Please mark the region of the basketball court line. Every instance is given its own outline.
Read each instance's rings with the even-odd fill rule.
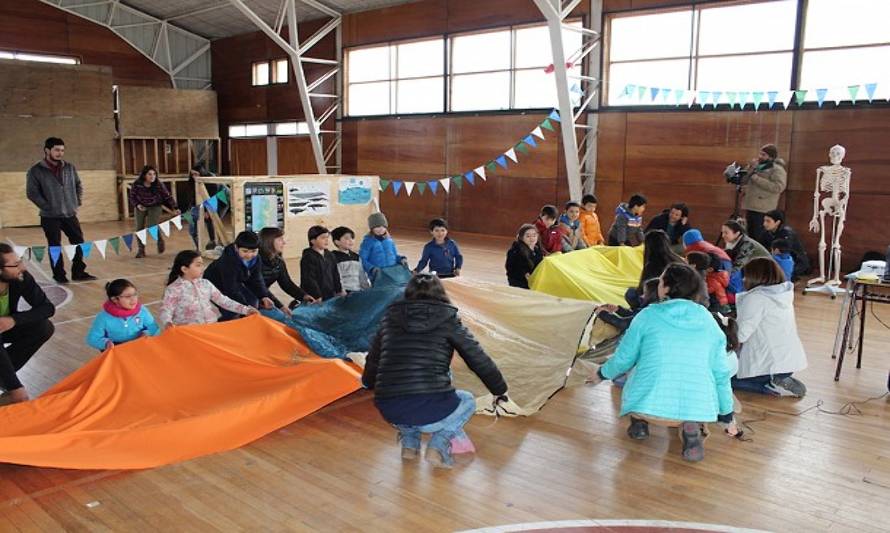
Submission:
[[[762,530],[739,528],[722,525],[660,520],[623,520],[607,519],[605,520],[572,520],[526,523],[489,527],[463,531],[459,533],[502,533],[537,530],[548,531],[557,531],[561,529],[578,529],[582,528],[594,530],[602,528],[607,531],[611,528],[656,528],[668,531],[672,529],[727,533],[766,533]]]

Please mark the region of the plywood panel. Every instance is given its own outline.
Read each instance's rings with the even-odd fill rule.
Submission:
[[[239,176],[258,176],[267,174],[267,147],[265,138],[259,139],[233,139],[229,141],[230,151],[230,161],[232,175]]]
[[[596,181],[598,189],[601,182],[623,182],[626,145],[627,113],[600,113],[598,119]]]
[[[216,91],[206,90],[191,90],[125,86],[119,88],[120,112],[120,132],[122,136],[137,137],[170,137],[215,138],[219,137],[219,127]]]
[[[115,172],[111,170],[77,170],[84,188],[83,205],[78,212],[78,217],[81,222],[118,220],[117,185]],[[37,207],[27,200],[26,191],[26,180],[24,172],[0,172],[0,190],[4,191],[0,198],[0,227],[15,227],[39,225],[40,221]]]

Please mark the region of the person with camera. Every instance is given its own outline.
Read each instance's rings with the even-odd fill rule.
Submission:
[[[763,225],[764,216],[767,212],[777,209],[780,196],[787,186],[787,174],[785,161],[778,157],[778,151],[776,146],[772,144],[766,144],[760,150],[757,158],[752,160],[745,171],[746,179],[744,186],[745,195],[741,205],[746,212],[746,223],[748,235],[756,241],[760,241],[761,234],[764,230]]]

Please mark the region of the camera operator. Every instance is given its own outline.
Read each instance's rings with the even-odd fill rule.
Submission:
[[[777,209],[780,196],[787,186],[786,162],[778,156],[777,146],[770,144],[765,144],[760,150],[757,158],[752,160],[746,170],[747,180],[745,187],[745,194],[742,205],[746,212],[747,233],[753,238],[759,241],[763,230],[763,221],[765,213]]]

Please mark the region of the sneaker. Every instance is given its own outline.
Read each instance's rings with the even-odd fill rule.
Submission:
[[[413,460],[417,458],[419,454],[419,449],[417,448],[404,447],[404,445],[401,449],[401,458],[405,460]]]
[[[684,422],[679,429],[680,437],[682,444],[682,455],[685,460],[692,462],[698,462],[704,459],[704,437],[702,433],[702,424],[695,422]]]
[[[98,279],[98,278],[86,272],[81,273],[72,275],[72,280],[77,281],[93,281]]]
[[[66,275],[63,274],[59,276],[54,275],[53,278],[58,284],[65,284],[69,283],[69,280]]]
[[[644,420],[631,417],[631,423],[627,430],[627,433],[630,438],[634,440],[644,440],[650,437],[648,422]]]
[[[431,464],[435,468],[449,469],[453,468],[454,460],[450,453],[439,450],[428,446],[425,453],[425,460]]]
[[[782,378],[773,378],[765,388],[774,394],[780,396],[801,398],[805,396],[807,391],[806,386],[798,380],[789,376]]]
[[[214,250],[217,246],[216,242],[214,240],[210,240],[205,246],[205,250]]]

